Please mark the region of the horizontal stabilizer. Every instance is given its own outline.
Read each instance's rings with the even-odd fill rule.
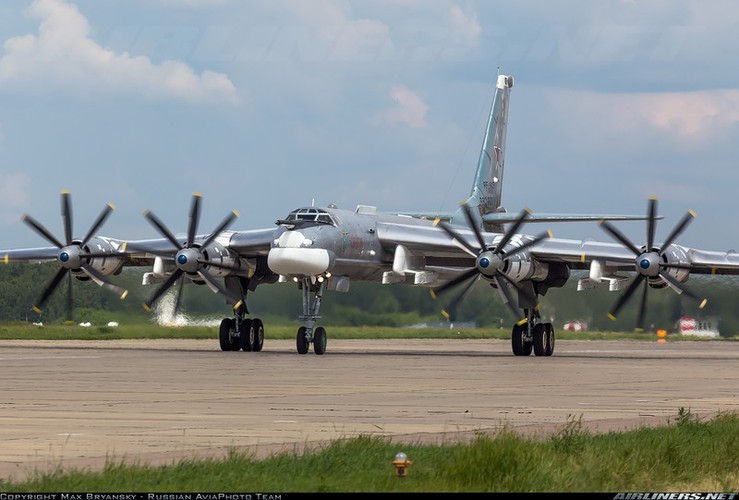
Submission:
[[[532,213],[526,219],[526,223],[537,222],[544,222],[548,223],[559,222],[582,222],[608,220],[609,221],[627,221],[646,220],[647,218],[643,215],[604,214],[576,214],[554,213]],[[490,213],[483,215],[484,222],[492,224],[502,224],[515,222],[519,214],[511,213]],[[664,217],[658,216],[657,219],[661,219]]]

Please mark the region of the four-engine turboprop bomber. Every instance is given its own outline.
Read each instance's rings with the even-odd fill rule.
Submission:
[[[157,285],[144,307],[150,310],[163,295],[177,284],[175,311],[179,310],[182,290],[186,283],[201,284],[224,296],[234,313],[221,322],[219,338],[222,351],[262,351],[265,327],[261,320],[250,315],[246,297],[260,285],[282,282],[296,283],[303,293],[302,325],[296,332],[297,353],[306,354],[312,344],[315,354],[324,354],[327,346],[326,328],[317,325],[325,291],[349,292],[352,280],[428,287],[434,297],[457,290],[444,314],[451,317],[477,281],[483,280],[495,288],[515,319],[511,334],[513,355],[552,356],[555,337],[553,324],[543,321],[538,310],[539,297],[567,282],[573,269],[589,271],[588,277],[579,280],[578,289],[585,290],[606,282],[612,291],[624,289],[608,313],[613,319],[641,285],[641,297],[636,328],[643,326],[649,288],[669,288],[704,305],[706,301],[684,285],[691,274],[739,274],[739,253],[696,250],[675,243],[696,214],[688,212],[661,243],[656,240],[657,199],[649,199],[646,216],[579,214],[535,214],[526,208],[517,214],[507,213],[501,204],[508,108],[513,76],[498,75],[496,90],[470,195],[455,213],[381,213],[371,206],[360,205],[353,211],[332,206],[298,208],[276,222],[276,227],[244,231],[229,230],[239,213],[232,211],[209,234],[198,234],[202,198],[198,192],[193,196],[186,233],[178,237],[150,211],[143,213],[162,238],[134,241],[95,235],[114,208],[109,203],[82,239],[73,238],[70,193],[62,192],[63,243],[34,218],[24,214],[23,221],[54,246],[0,251],[3,261],[57,262],[60,267],[33,306],[39,312],[64,277],[91,280],[124,298],[127,292],[108,280],[125,266],[146,266],[152,270],[144,274],[144,285]],[[519,232],[528,223],[596,220],[615,243],[553,238],[547,230],[530,235]],[[646,220],[648,241],[642,246],[636,245],[611,223],[617,220]],[[634,273],[629,284],[625,273]]]

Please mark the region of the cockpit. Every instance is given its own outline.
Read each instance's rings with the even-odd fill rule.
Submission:
[[[303,208],[295,210],[289,213],[287,217],[284,219],[276,221],[277,224],[286,225],[311,225],[312,223],[325,224],[336,226],[336,223],[332,216],[324,209],[316,208],[310,207],[312,208]]]

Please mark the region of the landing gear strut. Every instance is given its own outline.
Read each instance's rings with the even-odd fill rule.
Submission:
[[[527,318],[526,323],[514,325],[512,331],[512,350],[514,355],[519,356],[529,356],[533,349],[535,356],[551,356],[554,351],[555,337],[554,328],[551,323],[542,323],[540,314],[536,308],[532,309],[523,309]]]
[[[323,292],[324,292],[325,280],[315,284],[311,278],[303,277],[301,284],[303,299],[303,313],[299,318],[305,322],[305,326],[301,326],[297,331],[296,340],[297,353],[304,354],[308,352],[310,343],[313,343],[314,351],[316,355],[322,355],[326,352],[327,338],[326,330],[322,327],[314,328],[316,321],[321,318],[319,314]]]

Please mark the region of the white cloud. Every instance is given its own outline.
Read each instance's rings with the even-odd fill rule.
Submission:
[[[377,123],[404,124],[413,128],[419,128],[428,126],[426,116],[429,108],[422,98],[407,88],[400,86],[396,86],[390,90],[390,96],[396,103],[396,107],[380,113],[377,117]]]
[[[28,191],[31,183],[28,175],[21,173],[0,173],[0,219],[6,223],[15,222],[19,219],[20,213],[28,204],[30,197]]]
[[[728,89],[687,92],[633,93],[608,94],[585,91],[560,91],[553,97],[561,111],[594,118],[593,110],[597,110],[597,123],[605,126],[614,131],[639,134],[646,130],[692,145],[698,145],[725,139],[739,121],[739,90]]]
[[[453,37],[458,40],[469,42],[476,42],[480,37],[482,30],[477,17],[476,13],[468,13],[464,11],[457,5],[450,6],[450,15]]]
[[[226,75],[205,70],[199,76],[188,66],[181,62],[168,60],[156,65],[147,57],[114,52],[101,46],[90,37],[91,29],[88,21],[75,6],[63,0],[35,0],[30,9],[31,16],[40,20],[38,33],[13,37],[3,42],[4,53],[0,59],[0,83],[13,84],[20,88],[45,91],[51,88],[60,88],[86,92],[95,91],[136,92],[151,98],[172,98],[195,102],[212,101],[238,102],[238,96],[233,84]]]

